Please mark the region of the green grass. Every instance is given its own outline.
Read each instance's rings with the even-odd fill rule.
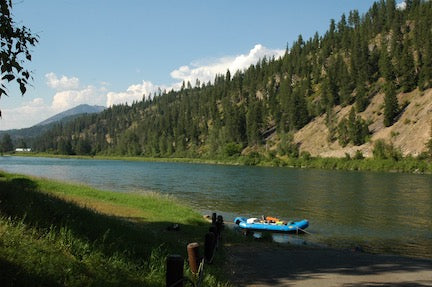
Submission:
[[[68,184],[42,179],[0,172],[0,286],[165,286],[165,259],[168,254],[179,254],[186,258],[186,245],[191,242],[198,242],[203,246],[204,236],[209,226],[200,215],[187,206],[180,204],[173,198],[156,194],[138,195],[101,191],[85,186]],[[227,284],[220,279],[223,275],[220,264],[206,268],[206,286],[219,286]],[[167,227],[176,222],[180,225],[180,231],[168,231]]]

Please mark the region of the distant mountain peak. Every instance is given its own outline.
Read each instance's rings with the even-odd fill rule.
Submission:
[[[75,107],[65,111],[57,114],[35,125],[36,126],[41,126],[48,125],[52,123],[60,121],[65,118],[67,117],[76,116],[82,114],[90,114],[97,113],[101,112],[106,109],[105,107],[101,106],[93,106],[85,104],[82,104]]]

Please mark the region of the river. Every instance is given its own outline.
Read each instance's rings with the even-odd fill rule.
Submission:
[[[84,183],[97,188],[122,192],[142,192],[153,191],[173,195],[202,213],[216,212],[223,215],[226,221],[232,221],[236,216],[255,217],[270,215],[285,219],[307,219],[311,222],[308,230],[312,235],[303,236],[307,242],[341,248],[351,248],[358,246],[369,252],[432,258],[432,175],[367,172],[331,171],[322,170],[214,165],[181,163],[150,162],[16,157],[0,157],[0,169],[9,172],[39,176],[63,181]]]

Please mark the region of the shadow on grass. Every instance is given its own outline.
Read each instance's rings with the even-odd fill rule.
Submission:
[[[2,287],[23,286],[61,286],[61,285],[53,281],[48,278],[44,278],[36,275],[31,274],[27,271],[23,270],[22,267],[0,258],[0,281]]]
[[[77,238],[108,257],[119,254],[139,266],[148,266],[152,251],[163,248],[162,253],[172,253],[185,254],[187,242],[202,241],[207,228],[205,225],[195,222],[180,225],[180,231],[170,231],[166,228],[172,225],[172,222],[142,222],[135,218],[134,220],[106,215],[61,199],[51,195],[38,191],[37,183],[27,178],[14,178],[7,180],[3,177],[0,181],[0,216],[12,219],[16,222],[22,222],[28,226],[37,228],[43,235],[53,231],[58,233],[63,229],[73,234],[73,238]],[[12,276],[13,280],[19,280],[12,286],[57,286],[53,282],[43,281],[48,279],[28,274],[12,263],[0,260],[0,282],[9,282],[8,276]],[[33,285],[24,283],[33,281]]]

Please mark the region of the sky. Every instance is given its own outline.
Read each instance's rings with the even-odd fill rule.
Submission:
[[[228,68],[232,74],[237,70],[243,70],[265,56],[278,58],[300,35],[306,40],[317,32],[321,35],[327,30],[331,19],[339,20],[342,14],[357,9],[362,15],[373,5],[374,0],[308,0],[304,1],[282,0],[219,0],[215,1],[195,0],[123,0],[13,0],[12,12],[16,23],[27,27],[39,37],[39,43],[32,50],[32,61],[25,64],[32,72],[33,80],[25,95],[21,96],[17,85],[9,85],[9,96],[0,97],[0,108],[2,115],[0,130],[18,129],[30,127],[58,113],[82,104],[99,105],[108,107],[114,104],[131,103],[149,96],[158,90],[178,89],[183,81],[194,84],[197,78],[202,82],[212,81],[216,74],[225,74]]]

